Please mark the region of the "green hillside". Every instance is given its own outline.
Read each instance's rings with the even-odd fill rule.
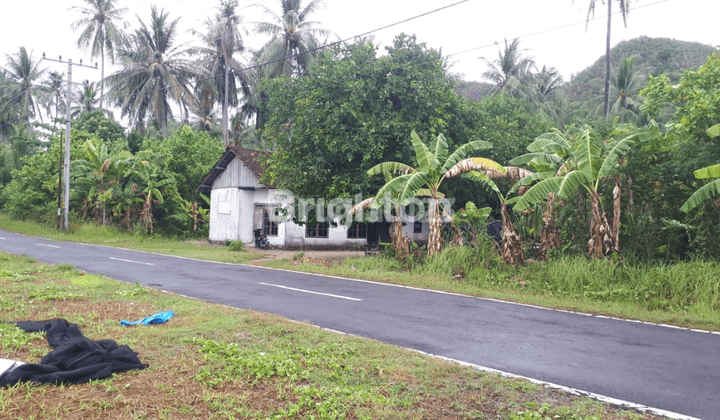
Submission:
[[[665,38],[652,38],[643,36],[632,40],[623,41],[611,49],[611,58],[614,69],[623,59],[635,56],[634,68],[642,74],[656,76],[664,73],[674,81],[680,80],[683,70],[694,69],[703,64],[707,58],[715,49],[711,46],[695,42],[688,42]],[[583,102],[603,94],[604,84],[605,61],[603,55],[593,64],[577,74],[564,87],[569,102]]]

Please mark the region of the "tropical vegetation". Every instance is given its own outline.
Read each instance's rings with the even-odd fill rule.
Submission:
[[[164,235],[205,235],[208,199],[194,189],[229,143],[271,151],[264,160],[265,180],[300,196],[323,198],[374,197],[362,209],[390,197],[398,213],[410,198],[430,198],[431,234],[426,253],[434,255],[461,242],[466,246],[478,240],[452,240],[463,235],[462,218],[453,219],[452,213],[490,207],[489,219],[503,224],[499,254],[512,265],[569,254],[608,257],[611,261],[670,260],[719,257],[717,165],[720,146],[718,142],[720,59],[710,46],[644,37],[618,44],[593,65],[566,81],[553,66],[539,66],[517,37],[498,46],[496,57],[485,59],[489,71],[476,75],[489,83],[465,82],[453,73],[444,56],[412,35],[400,34],[383,51],[369,37],[341,43],[313,17],[327,5],[321,0],[280,0],[255,6],[267,16],[267,22],[247,22],[237,0],[220,0],[202,26],[192,32],[195,42],[181,44],[177,26],[183,17],[153,6],[148,15],[128,20],[119,0],[82,0],[71,9],[79,14],[68,30],[76,31],[77,45],[101,61],[101,80],[71,86],[68,98],[66,78],[24,47],[6,53],[0,76],[0,210],[14,217],[55,223],[62,184],[63,117],[69,109],[72,125],[70,210],[74,224],[87,222]],[[257,52],[246,47],[244,37],[251,31],[265,39]],[[394,246],[399,255],[412,255],[410,246],[398,237]],[[437,208],[440,198],[454,199],[453,205]],[[628,3],[616,3],[625,19]],[[587,16],[591,16],[597,4],[591,0]],[[106,76],[106,61],[115,65]],[[114,120],[118,114],[127,127]]]

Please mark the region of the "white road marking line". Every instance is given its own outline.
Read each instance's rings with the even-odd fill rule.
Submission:
[[[362,299],[355,298],[344,296],[326,293],[317,292],[308,290],[301,289],[285,286],[275,284],[271,284],[263,282],[258,282],[258,284],[262,285],[275,287],[289,290],[312,294],[325,296],[337,298],[354,301],[362,301]]]
[[[142,262],[124,259],[109,257],[109,259],[125,262],[153,266],[156,264],[152,263]]]
[[[61,247],[57,246],[48,244],[35,244],[38,246],[42,246],[54,248],[58,249]]]
[[[553,383],[511,373],[488,367],[422,351],[407,347],[399,347],[433,358],[475,369],[483,372],[500,375],[509,378],[519,378],[541,386],[555,389],[573,395],[590,398],[602,402],[607,403],[626,410],[636,410],[642,412],[647,412],[658,415],[677,420],[702,420],[697,418],[682,414],[653,407],[627,401]],[[298,321],[290,319],[291,322],[312,326],[320,329],[326,331],[352,337],[367,338],[361,336]]]
[[[475,296],[458,293],[448,292],[418,287],[359,279],[324,274],[304,272],[293,270],[247,264],[230,263],[205,260],[195,258],[164,254],[146,251],[133,250],[133,252],[185,260],[230,266],[243,267],[262,270],[283,272],[348,281],[352,282],[372,284],[379,286],[391,287],[425,292],[430,293],[441,294],[479,300],[496,302],[511,305],[526,307],[551,311],[559,311],[556,309],[499,299]],[[572,311],[566,311],[572,314],[587,316],[595,318],[603,318],[617,321],[637,323],[654,326],[664,327],[667,324],[662,324],[631,319]],[[100,247],[110,249],[118,249],[118,248],[105,245],[101,245],[80,243],[76,243],[76,245],[92,247]],[[720,335],[720,331],[699,330],[696,332]],[[694,332],[690,328],[672,326],[677,329]]]
[[[0,240],[6,240],[6,238],[2,237],[0,237]]]

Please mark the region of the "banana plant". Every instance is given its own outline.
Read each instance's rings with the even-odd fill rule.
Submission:
[[[414,167],[398,162],[385,162],[377,165],[369,170],[367,174],[391,173],[400,174],[386,183],[376,194],[375,201],[375,207],[386,197],[395,198],[402,203],[414,196],[421,195],[429,197],[430,201],[429,211],[430,223],[430,229],[428,241],[428,255],[433,255],[440,252],[442,248],[442,241],[441,234],[443,209],[440,208],[440,199],[444,196],[439,190],[444,180],[474,170],[483,170],[492,169],[502,173],[506,170],[498,163],[489,159],[476,157],[472,158],[466,158],[470,153],[492,147],[491,143],[479,140],[473,141],[461,146],[450,155],[445,137],[441,134],[428,145],[423,142],[414,130],[410,136],[418,166]]]
[[[693,210],[705,201],[714,198],[720,197],[720,164],[716,164],[696,170],[694,173],[695,178],[700,179],[709,179],[713,178],[714,180],[695,191],[682,206],[680,210],[687,213]],[[716,124],[705,131],[711,138],[720,137],[720,124]]]
[[[154,219],[152,213],[152,207],[153,201],[162,204],[164,203],[163,195],[159,189],[175,181],[171,178],[160,179],[160,174],[156,165],[151,165],[146,161],[142,161],[140,165],[136,165],[134,172],[138,179],[139,190],[142,196],[143,204],[140,214],[140,219],[144,227],[148,229],[149,233],[153,234],[153,223]]]
[[[522,196],[532,183],[556,176],[562,176],[573,163],[571,156],[571,144],[559,130],[539,135],[527,148],[529,153],[516,157],[509,162],[513,165],[528,165],[536,171],[516,183],[511,192],[517,191]],[[555,193],[548,194],[542,218],[543,223],[538,258],[542,260],[547,259],[547,252],[552,249],[559,248],[561,244],[558,227],[554,219]]]
[[[483,171],[474,170],[466,173],[464,177],[486,184],[489,188],[495,192],[501,204],[502,237],[501,242],[501,254],[503,262],[515,266],[524,263],[525,259],[524,251],[520,237],[514,225],[507,209],[507,205],[509,201],[508,195],[502,193],[492,178],[507,178],[519,180],[532,175],[532,172],[522,168],[516,167],[504,167],[505,171],[501,172],[492,169]]]
[[[104,226],[107,220],[106,213],[106,206],[113,198],[111,192],[114,184],[120,182],[132,162],[133,156],[128,150],[118,150],[110,151],[105,143],[97,147],[88,139],[83,146],[84,158],[77,161],[77,169],[79,173],[77,190],[83,191],[85,199],[94,205],[96,213],[100,213],[101,222]]]
[[[603,144],[587,127],[572,141],[567,142],[569,154],[563,165],[563,170],[536,183],[518,200],[514,207],[515,211],[523,211],[533,205],[546,200],[551,193],[562,199],[567,199],[577,194],[579,190],[586,190],[590,196],[591,204],[590,238],[588,244],[588,253],[595,258],[601,258],[605,255],[615,258],[619,257],[619,248],[615,232],[619,230],[619,220],[620,213],[619,202],[620,192],[618,184],[613,192],[616,197],[614,214],[618,223],[618,228],[611,230],[602,204],[599,189],[603,181],[614,176],[622,158],[632,149],[637,138],[645,134],[637,133],[608,144]]]

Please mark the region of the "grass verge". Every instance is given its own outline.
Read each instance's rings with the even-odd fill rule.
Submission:
[[[547,263],[532,263],[523,267],[511,267],[495,261],[482,261],[472,248],[446,248],[441,254],[421,262],[411,259],[399,260],[391,257],[351,258],[331,264],[321,264],[288,260],[264,261],[263,265],[284,269],[362,279],[506,300],[534,305],[703,329],[720,331],[720,263],[709,261],[691,261],[672,264],[611,264],[606,260],[591,261],[584,257],[561,257]]]
[[[289,260],[263,261],[262,265],[278,268],[363,279],[507,300],[536,305],[716,331],[720,331],[720,263],[711,261],[690,261],[671,264],[627,263],[613,265],[604,260],[591,261],[583,257],[559,257],[547,263],[534,263],[524,267],[514,268],[501,263],[495,254],[461,247],[446,249],[436,257],[423,260],[412,258],[401,260],[380,257],[352,258],[331,264],[314,264],[307,258],[300,258],[304,263]],[[54,239],[90,243],[229,263],[252,263],[260,254],[236,251],[239,247],[209,246],[201,241],[186,241],[121,232],[114,228],[89,224],[75,227],[71,233],[65,234],[32,222],[15,221],[0,212],[0,226],[7,230]]]
[[[248,252],[243,252],[241,247],[221,246],[223,245],[213,246],[204,241],[182,240],[155,235],[149,236],[144,231],[130,232],[123,232],[112,226],[101,226],[91,223],[80,225],[73,225],[68,233],[61,232],[51,227],[40,225],[31,221],[23,221],[12,219],[7,214],[0,213],[0,226],[6,230],[23,234],[48,238],[61,241],[77,242],[116,247],[207,260],[230,263],[245,263],[259,256]]]
[[[524,419],[655,419],[652,415],[620,410],[590,399],[575,397],[523,381],[480,372],[366,339],[340,335],[271,315],[225,307],[83,273],[68,265],[48,266],[29,258],[0,253],[0,320],[48,319],[59,317],[78,324],[89,339],[111,338],[134,349],[150,369],[126,372],[86,384],[66,386],[24,384],[0,389],[0,412],[4,418],[22,419],[115,418],[144,419],[196,418],[209,419],[249,418],[258,419],[454,419],[479,418]],[[36,363],[50,350],[42,334],[26,334],[10,324],[0,324],[0,357]],[[119,319],[137,319],[162,310],[173,310],[177,314],[167,324],[129,328],[119,325]]]

